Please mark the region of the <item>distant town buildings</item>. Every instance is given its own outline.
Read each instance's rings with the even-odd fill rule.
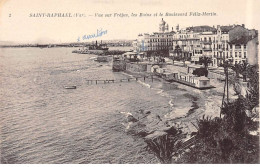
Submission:
[[[133,41],[133,46],[135,51],[142,52],[150,51],[169,50],[169,57],[178,57],[190,61],[191,63],[198,64],[200,57],[204,56],[212,58],[212,63],[209,65],[217,67],[221,65],[225,60],[229,60],[232,64],[241,63],[246,60],[250,64],[255,64],[258,60],[258,47],[259,43],[258,38],[258,31],[254,29],[250,30],[246,28],[244,24],[240,25],[236,25],[220,26],[213,27],[205,25],[203,26],[196,26],[188,27],[180,29],[179,25],[176,26],[176,31],[171,30],[169,32],[169,25],[162,19],[159,24],[159,32],[155,32],[151,34],[139,34],[137,39]]]

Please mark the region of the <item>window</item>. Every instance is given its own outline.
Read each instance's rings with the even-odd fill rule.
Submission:
[[[246,52],[244,52],[244,58],[246,58]]]
[[[237,57],[237,52],[235,52],[235,57]]]
[[[241,45],[235,45],[235,49],[241,49]]]
[[[203,81],[203,84],[204,86],[207,85],[207,81]]]
[[[240,51],[239,53],[239,57],[240,59],[242,55]]]

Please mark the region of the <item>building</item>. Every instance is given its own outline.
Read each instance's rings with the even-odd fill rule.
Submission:
[[[228,41],[230,50],[229,48],[230,57],[227,58],[234,64],[238,64],[244,62],[242,61],[247,61],[250,65],[257,64],[258,62],[258,47],[259,43],[258,38],[258,31],[254,30],[249,30],[244,27],[244,25],[240,26],[237,26],[233,28],[233,29],[229,31],[229,37],[230,39],[229,42]]]
[[[211,43],[211,39],[213,35],[213,32],[217,30],[213,27],[207,26],[195,26],[189,27],[179,30],[179,25],[177,25],[176,28],[177,33],[173,35],[173,49],[174,50],[170,51],[170,56],[176,56],[176,50],[180,48],[181,50],[182,57],[186,59],[186,60],[190,60],[193,63],[198,63],[201,56],[212,56]]]
[[[210,85],[210,81],[207,77],[203,76],[200,76],[202,77],[194,77],[193,79],[193,83],[194,83],[196,87],[201,88],[206,88],[212,86]]]
[[[212,64],[208,64],[216,67],[220,66],[226,60],[232,60],[233,64],[242,62],[246,60],[252,64],[258,60],[258,52],[257,47],[259,42],[257,37],[258,31],[254,30],[250,30],[246,29],[244,24],[240,25],[234,25],[222,26],[218,25],[217,28],[208,26],[200,26],[188,27],[184,29],[179,30],[179,24],[176,28],[177,32],[173,36],[173,50],[170,51],[169,56],[176,56],[180,57],[180,55],[193,63],[198,64],[200,57],[204,56],[212,58]]]
[[[258,31],[246,29],[244,24],[240,25],[232,25],[212,27],[207,25],[201,26],[194,26],[180,29],[179,25],[176,26],[176,32],[172,31],[174,30],[169,31],[169,25],[162,19],[159,25],[159,31],[151,34],[139,34],[137,39],[133,43],[134,50],[138,52],[147,51],[169,51],[169,57],[175,57],[175,60],[185,60],[195,64],[199,64],[200,57],[206,56],[212,58],[212,62],[209,66],[219,67],[226,60],[230,60],[233,64],[240,63],[247,60],[251,64],[255,64],[258,60],[258,47],[259,43],[258,38]]]
[[[213,52],[212,63],[213,61],[213,66],[218,67],[216,66],[220,66],[220,64],[223,64],[224,60],[226,60],[230,57],[229,52],[229,43],[228,45],[229,39],[229,31],[234,28],[235,25],[223,26],[218,25],[216,30],[212,45]]]
[[[159,32],[155,32],[151,34],[146,33],[142,34],[139,34],[137,39],[133,42],[133,45],[134,51],[140,52],[145,51],[155,51],[168,50],[172,50],[172,42],[174,31],[169,31],[169,25],[162,19],[160,23],[159,24]]]

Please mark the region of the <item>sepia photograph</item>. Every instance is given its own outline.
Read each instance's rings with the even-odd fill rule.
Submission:
[[[259,145],[259,70],[258,55],[259,51],[260,7],[260,0],[195,0],[136,0],[130,1],[116,0],[0,0],[0,164],[260,164]]]

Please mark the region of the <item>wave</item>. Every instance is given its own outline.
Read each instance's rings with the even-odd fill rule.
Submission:
[[[162,89],[156,89],[156,88],[153,90],[157,90],[157,94],[158,94],[163,97],[171,98],[171,96],[166,92]]]
[[[173,107],[172,98],[169,102],[170,107],[172,108]]]
[[[92,60],[97,58],[97,56],[93,56],[95,57],[91,57],[88,59]]]
[[[129,76],[132,78],[134,78],[134,76],[130,74],[124,73],[121,74]]]
[[[130,115],[132,116],[132,113],[128,112],[120,112],[120,113],[125,115],[126,117]]]
[[[151,88],[151,85],[143,82],[139,80],[137,82],[149,88]]]
[[[120,123],[125,127],[125,131],[129,130],[131,126],[133,123],[134,122],[130,122],[126,123]]]

